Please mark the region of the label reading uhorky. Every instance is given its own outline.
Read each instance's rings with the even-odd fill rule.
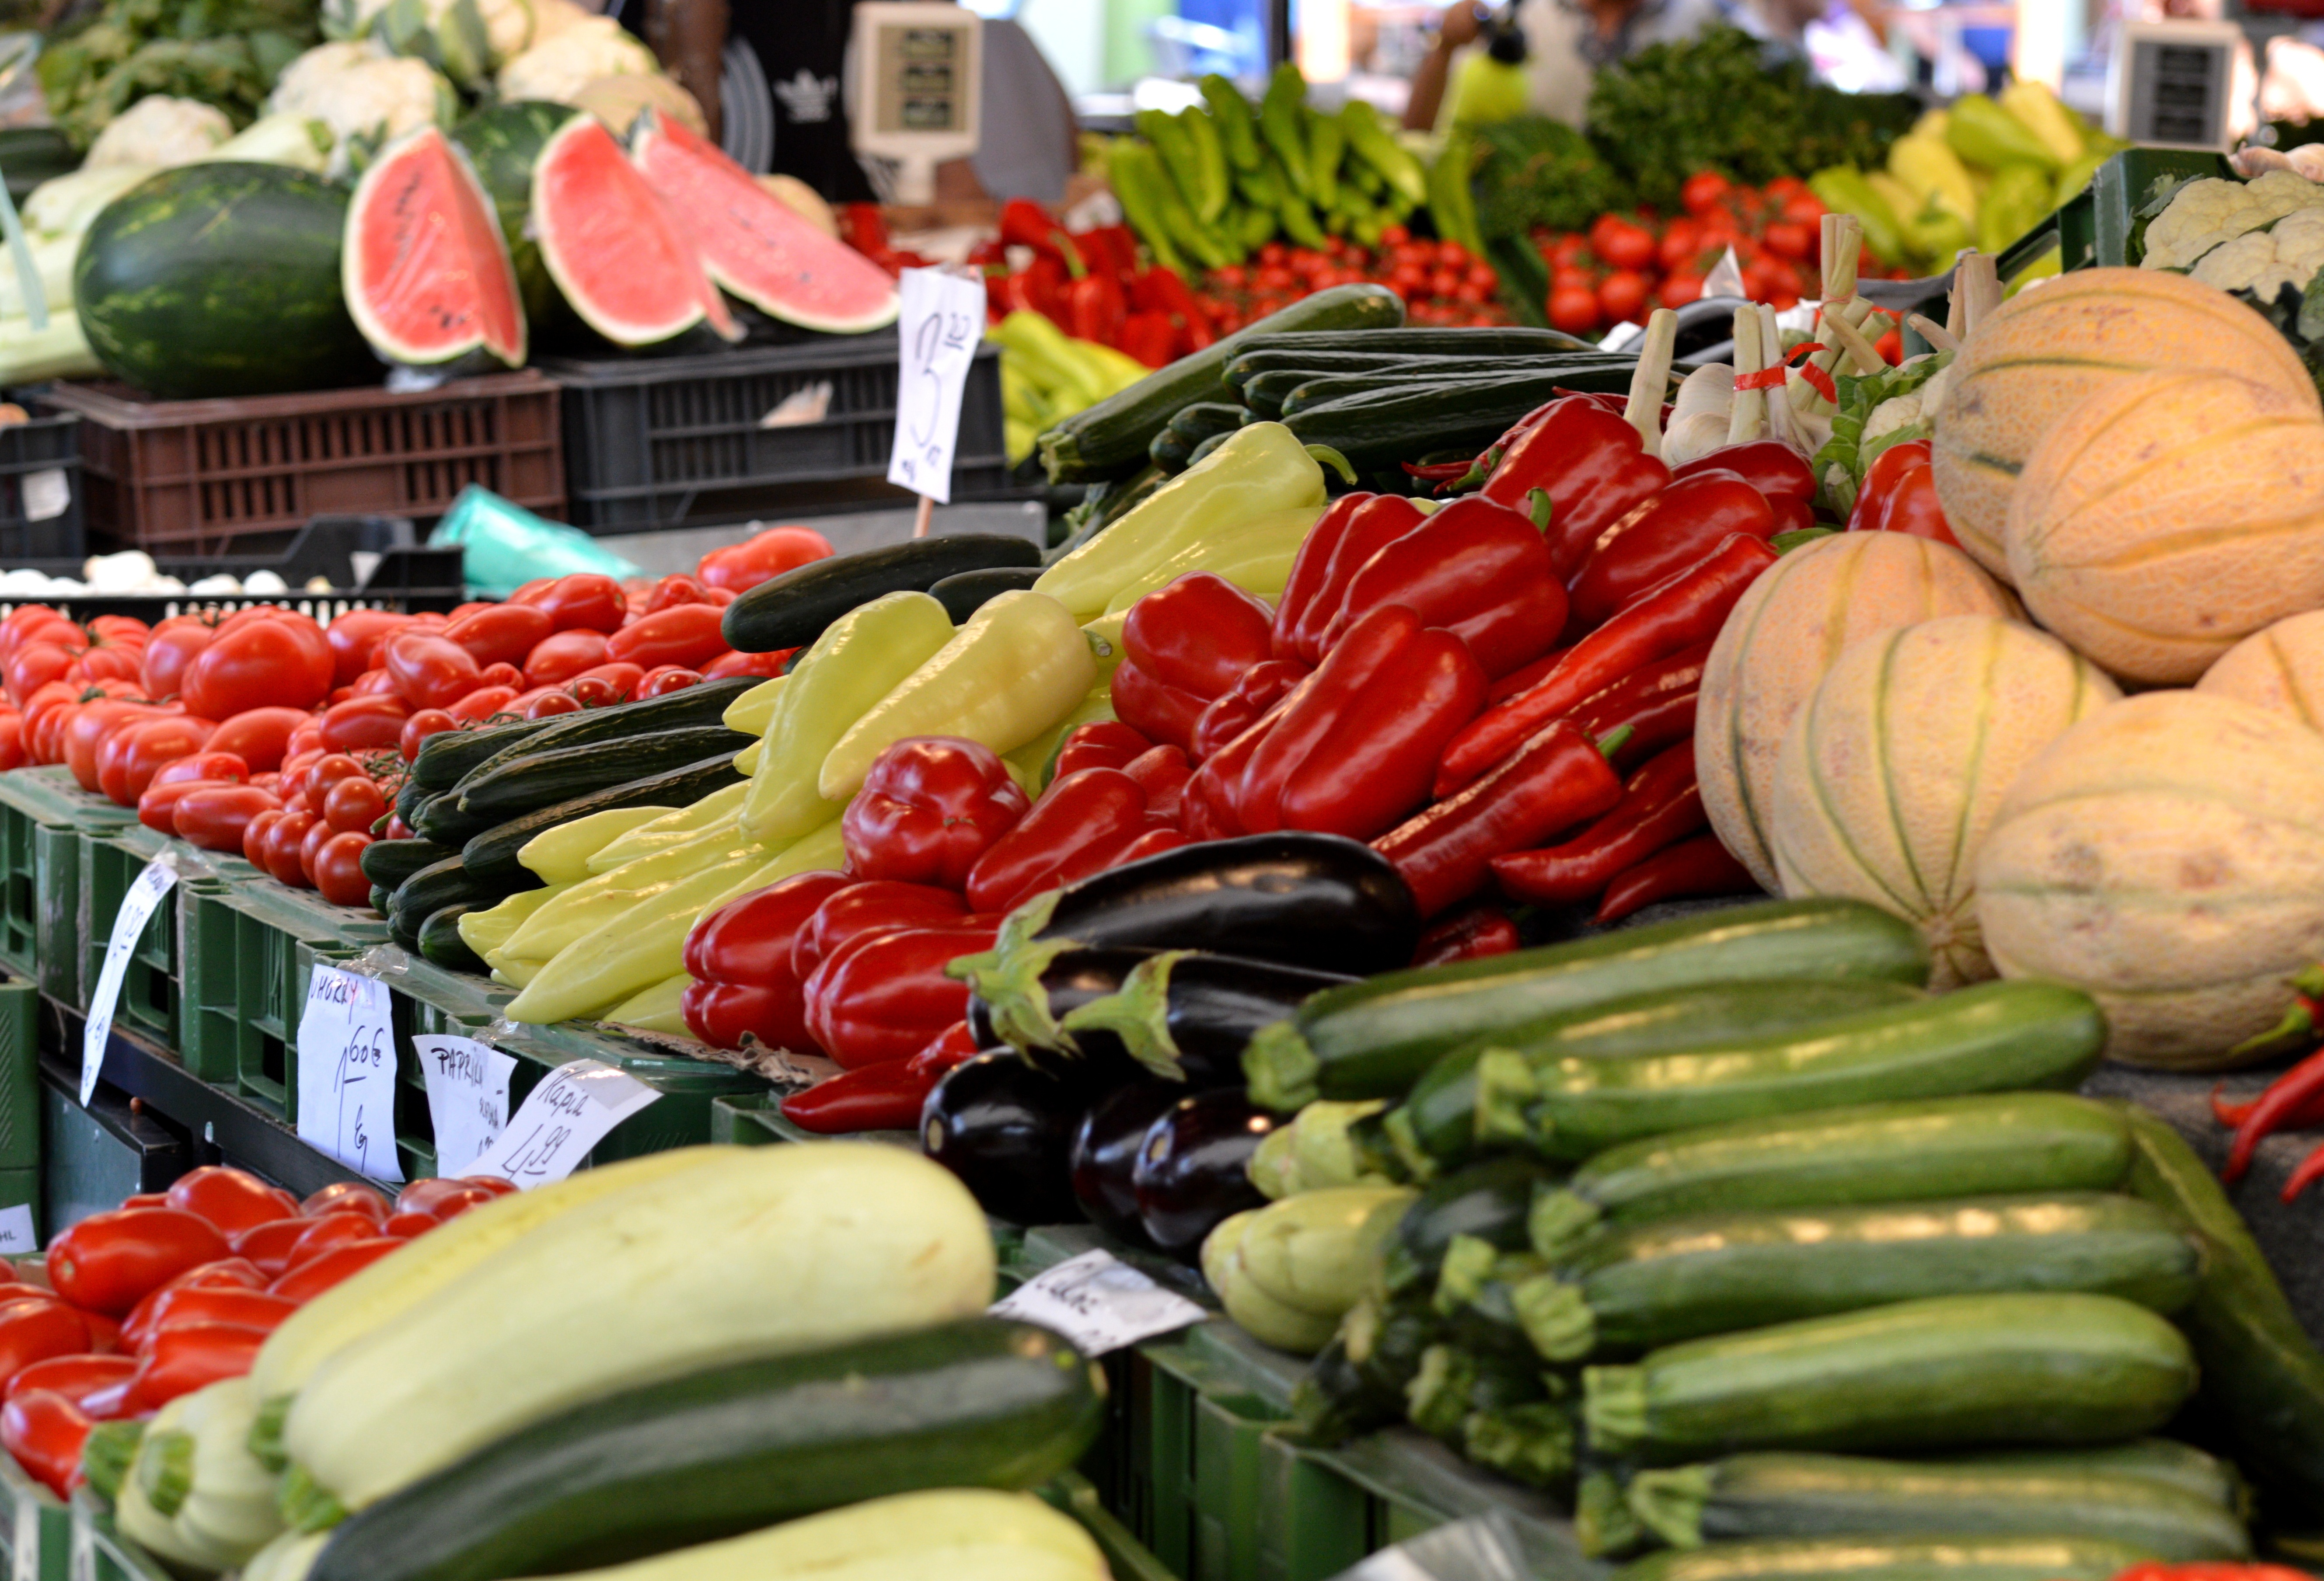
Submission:
[[[618,1124],[657,1100],[660,1093],[616,1069],[595,1060],[579,1059],[558,1067],[536,1086],[499,1135],[463,1172],[499,1176],[525,1190],[566,1178]]]
[[[517,1061],[473,1039],[453,1036],[415,1036],[412,1040],[425,1080],[434,1137],[437,1174],[446,1177],[476,1173],[473,1166],[505,1128],[509,1117],[511,1080]]]
[[[396,1062],[389,991],[383,982],[318,963],[315,966],[297,1034],[299,1086],[296,1126],[298,1135],[347,1167],[375,1180],[400,1183],[403,1179],[396,1151],[393,1125]]]

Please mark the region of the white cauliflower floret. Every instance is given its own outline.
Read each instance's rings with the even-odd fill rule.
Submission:
[[[95,140],[84,162],[87,169],[117,166],[170,167],[193,162],[235,135],[232,124],[221,110],[201,101],[152,94],[137,101],[106,126]]]
[[[573,23],[560,32],[516,57],[500,72],[496,86],[503,101],[525,99],[569,104],[590,83],[603,78],[629,74],[658,74],[660,67],[650,50],[610,18],[593,15]]]
[[[2271,170],[2248,184],[2220,179],[2203,179],[2183,186],[2147,229],[2142,267],[2185,269],[2224,243],[2266,225],[2299,209],[2324,205],[2324,187],[2287,170]]]
[[[2272,301],[2286,285],[2303,290],[2324,265],[2324,207],[2310,207],[2285,216],[2270,229],[2250,231],[2207,253],[2192,271],[2193,279],[2226,291],[2250,290],[2262,301]]]
[[[413,59],[376,56],[360,46],[325,44],[308,55],[354,47],[358,58],[337,71],[319,74],[311,71],[294,82],[291,75],[309,56],[292,63],[269,102],[270,111],[310,116],[327,124],[336,142],[331,169],[335,175],[348,168],[350,143],[359,140],[382,144],[429,123],[447,119],[457,102],[449,84],[425,62]]]
[[[1912,427],[1922,423],[1925,406],[1922,391],[1916,390],[1906,394],[1892,398],[1881,403],[1868,416],[1860,442],[1868,444],[1895,431]]]
[[[308,106],[318,99],[321,83],[365,61],[385,58],[385,51],[360,41],[336,41],[320,44],[294,58],[280,75],[266,106],[270,112],[312,113]]]

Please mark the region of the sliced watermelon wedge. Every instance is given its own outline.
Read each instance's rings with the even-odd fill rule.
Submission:
[[[546,143],[532,173],[532,221],[549,273],[570,306],[594,331],[619,345],[637,349],[666,342],[705,322],[730,342],[743,336],[670,207],[640,174],[604,126],[586,112],[577,112]]]
[[[753,179],[740,165],[702,137],[649,108],[641,117],[632,139],[632,159],[680,217],[715,282],[771,317],[806,328],[834,333],[859,333],[884,326],[897,318],[900,303],[893,280],[865,256],[815,228]]]
[[[342,287],[349,314],[373,348],[392,363],[429,367],[458,363],[481,352],[508,366],[521,366],[527,355],[527,326],[514,269],[493,207],[466,157],[437,126],[420,128],[387,148],[368,167],[349,204],[341,256]]]

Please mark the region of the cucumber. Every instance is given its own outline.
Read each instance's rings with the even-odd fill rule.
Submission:
[[[1765,1116],[1863,1104],[1882,1097],[1935,1098],[1997,1090],[2074,1088],[2097,1067],[2106,1038],[2104,1017],[2088,995],[2061,984],[2024,979],[1982,984],[1939,997],[1836,1018],[1808,1028],[1756,1037],[1704,1040],[1691,1049],[1624,1060],[1571,1055],[1532,1060],[1510,1051],[1489,1050],[1478,1063],[1480,1137],[1521,1139],[1547,1157],[1577,1161],[1634,1138]]]
[[[571,715],[560,715],[536,721],[521,721],[491,726],[440,731],[425,739],[410,766],[407,784],[432,792],[452,788],[470,770],[512,745],[540,732]]]
[[[1533,1056],[1572,1053],[1607,1057],[1633,1057],[1699,1045],[1708,1038],[1783,1032],[1845,1014],[1923,998],[1920,989],[1879,979],[1710,982],[1571,1010],[1470,1041],[1431,1063],[1401,1106],[1387,1114],[1382,1126],[1408,1167],[1423,1172],[1436,1163],[1456,1162],[1473,1151],[1477,1062],[1488,1047],[1508,1047]]]
[[[1094,1367],[1060,1337],[1028,1324],[976,1317],[910,1332],[738,1361],[614,1393],[534,1422],[359,1512],[334,1531],[309,1581],[467,1581],[558,1573],[669,1551],[823,1510],[924,1487],[1030,1488],[1067,1469],[1094,1438],[1104,1416],[1104,1389]]]
[[[1166,427],[1155,436],[1147,452],[1151,464],[1164,473],[1172,475],[1184,472],[1190,464],[1194,447],[1205,440],[1190,438]]]
[[[1537,372],[1422,382],[1394,380],[1377,388],[1307,407],[1282,419],[1302,445],[1324,445],[1360,468],[1393,465],[1398,457],[1443,449],[1480,451],[1529,412],[1563,391],[1619,392],[1629,389],[1635,363],[1608,359],[1592,364]]]
[[[2132,1475],[2058,1464],[2036,1472],[1992,1465],[1934,1465],[1841,1456],[1774,1453],[1740,1455],[1702,1465],[1638,1474],[1628,1488],[1627,1503],[1646,1528],[1675,1548],[1696,1549],[1707,1542],[1895,1532],[1941,1532],[1997,1536],[2066,1536],[2126,1542],[2170,1561],[2248,1558],[2250,1540],[2241,1521],[2211,1500]]]
[[[392,890],[421,869],[461,854],[456,850],[428,841],[413,840],[375,841],[364,848],[359,859],[359,869],[374,884]]]
[[[594,742],[626,740],[683,729],[717,724],[735,700],[763,683],[756,676],[711,679],[659,697],[590,710],[552,718],[547,730],[516,741],[475,766],[462,778],[457,788],[464,793],[480,779],[519,759]]]
[[[2200,1266],[2197,1245],[2172,1214],[2134,1198],[2095,1192],[1975,1197],[1896,1204],[1702,1214],[1620,1228],[1592,1238],[1571,1257],[1513,1291],[1514,1302],[1536,1349],[1547,1361],[1569,1362],[1608,1352],[1630,1354],[1695,1337],[1926,1297],[2006,1292],[2075,1291],[2114,1296],[2167,1315],[2191,1301]]]
[[[1503,378],[1542,378],[1545,369],[1539,361],[1518,365],[1506,361],[1420,360],[1406,365],[1392,365],[1370,371],[1311,372],[1286,385],[1275,386],[1277,409],[1284,418],[1331,402],[1380,391],[1408,389],[1417,385],[1449,387],[1465,383],[1490,383]],[[1618,372],[1626,382],[1636,359],[1600,356],[1555,360],[1549,367],[1565,381],[1580,381]],[[1245,393],[1257,410],[1260,403],[1255,388],[1265,380],[1285,375],[1260,375]]]
[[[1251,413],[1241,404],[1222,401],[1202,401],[1187,406],[1173,416],[1165,431],[1178,436],[1191,446],[1216,434],[1234,432],[1252,420]]]
[[[1256,336],[1323,330],[1367,332],[1400,326],[1405,317],[1402,299],[1387,288],[1368,283],[1336,286],[1308,296],[1206,347],[1170,363],[1127,389],[1066,418],[1038,437],[1039,453],[1051,483],[1087,482],[1128,473],[1142,464],[1153,437],[1184,406],[1216,398],[1223,368]]]
[[[2120,1116],[2104,1105],[2067,1094],[2024,1092],[1888,1103],[1766,1117],[1665,1135],[1610,1148],[1588,1160],[1565,1183],[1537,1197],[1530,1224],[1535,1249],[1553,1260],[1567,1255],[1602,1218],[1618,1227],[1709,1211],[1907,1201],[1935,1196],[2111,1190],[2123,1182],[2133,1161],[2131,1135]]]
[[[2234,1466],[2191,1446],[2172,1439],[2147,1438],[2114,1445],[2073,1449],[2026,1449],[1991,1451],[1923,1463],[1932,1465],[1987,1467],[2036,1477],[2054,1472],[2093,1473],[2144,1479],[2200,1497],[2242,1520],[2249,1515],[2249,1491]]]
[[[427,793],[406,817],[406,822],[420,837],[456,850],[469,839],[491,827],[496,820],[487,815],[472,815],[462,812],[460,790]]]
[[[1032,567],[1041,564],[1041,549],[1028,539],[998,534],[961,534],[933,537],[811,562],[751,588],[726,607],[721,631],[731,647],[741,652],[766,652],[804,648],[813,643],[831,623],[862,604],[895,591],[927,591],[937,582],[962,573],[1002,567]]]
[[[419,952],[429,961],[446,969],[478,975],[488,975],[491,969],[458,934],[458,919],[477,907],[464,902],[443,906],[428,915],[416,932]]]
[[[2006,1294],[1932,1298],[1678,1344],[1649,1353],[1639,1364],[1585,1370],[1583,1416],[1593,1452],[1662,1464],[1750,1448],[1903,1450],[1974,1444],[2099,1443],[2151,1431],[2168,1420],[2195,1389],[2196,1364],[2186,1341],[2168,1320],[2126,1301],[2088,1294]]]
[[[1447,1250],[1457,1237],[1471,1237],[1500,1251],[1516,1251],[1526,1246],[1528,1211],[1536,1190],[1558,1178],[1550,1167],[1521,1154],[1502,1154],[1447,1176],[1428,1186],[1406,1209],[1383,1253],[1383,1287],[1390,1293],[1434,1282]]]
[[[524,872],[517,855],[530,840],[549,829],[604,811],[642,806],[687,807],[706,795],[746,778],[733,765],[733,753],[721,752],[692,764],[563,801],[510,820],[470,839],[458,853],[469,872],[481,879],[514,881]]]
[[[1360,354],[1449,357],[1537,357],[1569,353],[1598,353],[1597,344],[1556,330],[1501,327],[1442,328],[1413,326],[1351,332],[1313,332],[1292,335],[1265,333],[1256,325],[1240,337],[1238,354],[1291,352],[1301,354],[1351,353]]]
[[[419,928],[439,909],[456,905],[492,905],[517,891],[539,887],[538,881],[504,882],[482,878],[465,869],[461,857],[456,856],[413,873],[396,888],[393,897],[397,912],[410,914],[410,929],[416,941]],[[520,869],[519,878],[529,880],[533,877]]]
[[[651,776],[693,766],[724,749],[731,755],[741,751],[749,740],[722,724],[715,723],[663,730],[646,735],[586,742],[516,758],[465,780],[457,794],[462,817],[499,822]]]
[[[1916,929],[1885,912],[1854,900],[1807,899],[1743,906],[1479,961],[1387,973],[1314,996],[1291,1019],[1262,1030],[1245,1052],[1245,1071],[1255,1100],[1270,1108],[1291,1111],[1319,1096],[1341,1099],[1401,1098],[1433,1061],[1461,1043],[1569,1009],[1629,996],[1720,980],[1784,979],[1877,979],[1921,986],[1927,980],[1928,954]]]
[[[1540,354],[1529,353],[1498,356],[1489,352],[1462,352],[1450,356],[1397,352],[1349,351],[1319,352],[1296,345],[1243,353],[1223,371],[1223,382],[1230,390],[1242,391],[1251,380],[1262,374],[1301,371],[1314,375],[1369,373],[1389,370],[1425,375],[1433,368],[1452,365],[1508,369],[1521,367]]]
[[[944,605],[946,613],[956,625],[964,624],[978,609],[1004,592],[1031,589],[1042,573],[1038,566],[994,568],[963,573],[945,578],[931,586],[928,593]]]
[[[1665,1549],[1647,1556],[1614,1571],[1614,1581],[2107,1581],[2154,1555],[2128,1543],[2064,1536],[1891,1536],[1880,1534],[1716,1544],[1698,1549]]]

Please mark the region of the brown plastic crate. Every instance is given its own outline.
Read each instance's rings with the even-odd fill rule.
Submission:
[[[79,414],[88,538],[93,547],[183,555],[267,554],[284,549],[309,518],[320,514],[439,515],[470,483],[483,486],[546,516],[563,517],[565,494],[558,386],[535,372],[521,372],[449,382],[428,391],[395,394],[377,386],[244,399],[159,402],[120,384],[59,382],[45,398],[50,406]]]

